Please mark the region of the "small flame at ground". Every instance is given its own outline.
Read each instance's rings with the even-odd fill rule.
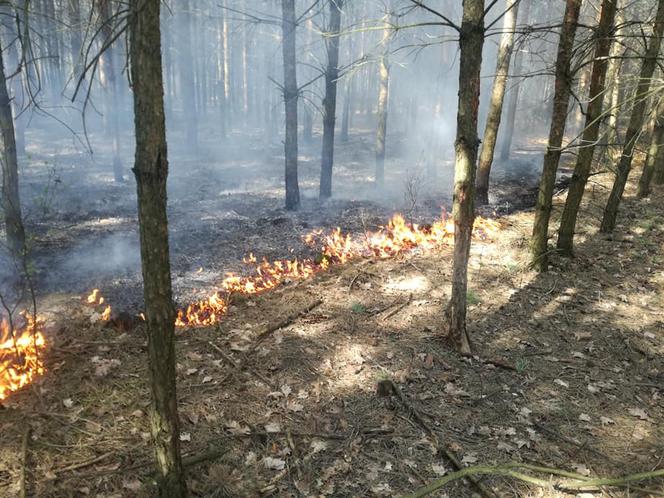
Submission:
[[[396,214],[386,226],[374,232],[369,232],[356,239],[337,228],[326,234],[321,231],[310,232],[303,241],[318,255],[314,258],[296,258],[289,260],[269,261],[265,259],[260,261],[251,253],[243,261],[250,269],[246,275],[228,274],[221,283],[221,289],[205,299],[178,310],[175,324],[179,327],[215,325],[227,313],[229,300],[232,294],[254,295],[267,291],[289,281],[306,279],[335,265],[341,265],[358,258],[387,258],[417,250],[429,251],[442,247],[453,241],[454,233],[454,222],[444,216],[430,225],[407,224],[403,216]],[[35,323],[29,314],[23,313],[23,327],[12,330],[6,320],[0,320],[0,401],[7,398],[9,394],[29,384],[34,378],[43,374],[45,370],[39,353],[47,347],[39,320]],[[490,238],[502,228],[499,222],[483,218],[476,218],[474,236],[481,239]],[[111,320],[111,306],[107,305],[99,289],[94,289],[85,299],[88,304],[100,310],[101,321]]]
[[[86,297],[87,303],[95,307],[104,305],[105,299],[102,295],[99,289],[93,289],[91,293]],[[112,309],[110,305],[106,305],[100,315],[97,315],[98,318],[103,321],[108,321],[111,319]]]
[[[25,323],[20,327],[12,329],[7,319],[0,318],[0,401],[4,400],[12,393],[31,383],[35,377],[42,375],[45,371],[40,352],[46,348],[45,340],[40,330],[42,324],[39,320],[35,322],[30,314],[23,312],[20,320]]]
[[[454,240],[454,221],[444,216],[430,225],[408,224],[400,214],[393,216],[387,225],[374,232],[365,233],[362,238],[354,239],[337,228],[326,234],[321,231],[314,231],[304,237],[304,242],[319,255],[315,258],[269,261],[265,259],[260,261],[251,253],[242,260],[250,269],[247,276],[228,274],[221,283],[222,290],[216,292],[211,296],[178,311],[176,322],[176,326],[207,326],[215,324],[227,312],[229,296],[234,293],[252,295],[267,291],[289,281],[306,279],[321,271],[327,270],[330,266],[344,264],[351,260],[361,258],[387,258],[412,251],[416,249],[428,251],[443,247]],[[474,234],[476,238],[483,239],[491,238],[501,227],[499,221],[483,218],[476,218]]]

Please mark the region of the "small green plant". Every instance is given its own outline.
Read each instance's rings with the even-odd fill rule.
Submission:
[[[365,306],[358,302],[356,302],[351,305],[351,312],[354,313],[359,314],[367,312]]]
[[[518,358],[515,365],[516,370],[518,374],[523,374],[527,368],[528,366],[528,362],[529,361],[524,358]]]
[[[470,305],[475,305],[480,303],[480,299],[478,295],[471,289],[468,289],[466,294],[467,302]]]
[[[510,260],[504,263],[504,266],[506,270],[509,274],[513,275],[519,272],[520,268],[519,263],[510,259]]]

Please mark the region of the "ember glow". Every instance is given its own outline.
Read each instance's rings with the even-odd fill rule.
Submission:
[[[40,330],[42,324],[39,319],[35,322],[30,314],[23,312],[18,320],[24,325],[12,327],[7,319],[0,317],[0,401],[4,400],[12,393],[31,383],[36,377],[42,375],[45,371],[41,357],[41,353],[46,346],[45,340]]]
[[[400,214],[393,216],[387,225],[374,232],[365,233],[361,238],[354,239],[337,228],[326,234],[321,231],[314,231],[304,237],[304,242],[318,255],[314,258],[270,261],[264,259],[260,261],[251,253],[242,261],[249,268],[245,275],[228,274],[221,283],[221,290],[206,298],[178,311],[176,325],[180,327],[214,325],[227,311],[231,294],[254,295],[267,291],[287,282],[306,279],[335,265],[341,265],[355,259],[366,258],[376,258],[383,259],[415,251],[431,251],[453,243],[454,231],[454,221],[444,216],[429,225],[408,224]],[[501,228],[498,221],[484,218],[476,218],[474,234],[477,239],[491,239]]]

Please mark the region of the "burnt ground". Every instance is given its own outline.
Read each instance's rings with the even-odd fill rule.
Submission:
[[[231,136],[220,146],[214,128],[205,127],[200,134],[200,144],[195,153],[181,148],[182,137],[175,131],[170,138],[169,214],[175,297],[182,304],[212,291],[225,272],[241,270],[240,261],[249,252],[272,259],[288,257],[305,249],[300,238],[312,230],[340,226],[344,231],[356,234],[383,225],[394,212],[403,212],[412,221],[429,222],[451,205],[452,163],[444,157],[437,162],[438,181],[427,180],[422,152],[408,150],[398,134],[389,145],[385,192],[376,192],[372,182],[374,165],[372,130],[355,129],[349,143],[337,146],[334,183],[335,197],[322,205],[318,200],[319,136],[310,144],[301,144],[300,169],[302,208],[295,214],[283,210],[283,143],[265,141],[262,133],[247,131]],[[72,138],[64,139],[50,131],[29,128],[27,156],[22,161],[22,193],[37,273],[36,280],[40,294],[59,292],[82,294],[97,286],[120,309],[140,310],[142,299],[136,211],[135,185],[131,171],[131,150],[122,150],[127,180],[123,185],[113,182],[110,153],[103,135],[91,133],[96,153],[90,157]],[[504,213],[533,205],[541,156],[521,151],[509,164],[499,165],[494,170],[494,200],[487,213]],[[405,194],[409,184],[416,195]]]
[[[532,212],[519,210],[501,217],[502,228],[493,239],[474,243],[470,268],[469,322],[476,358],[461,358],[452,351],[443,336],[442,309],[449,296],[452,248],[386,260],[363,260],[234,304],[218,327],[178,331],[177,346],[182,448],[190,462],[214,449],[223,454],[187,466],[191,490],[198,496],[401,496],[452,470],[452,463],[440,453],[443,445],[466,465],[525,461],[591,475],[613,476],[662,468],[664,453],[663,363],[664,343],[664,193],[660,188],[646,201],[637,201],[630,183],[615,236],[608,238],[597,233],[610,175],[597,175],[588,189],[575,259],[553,258],[553,270],[540,276],[527,269],[527,241],[532,225]],[[154,496],[148,421],[149,393],[145,375],[145,331],[120,332],[90,321],[93,310],[80,304],[79,292],[61,290],[43,295],[42,307],[48,318],[47,373],[30,388],[12,396],[0,409],[0,496],[15,496],[21,469],[26,468],[28,490],[32,496]],[[206,180],[192,185],[190,197],[175,201],[171,212],[201,213],[196,223],[174,218],[174,264],[180,296],[195,286],[209,285],[247,250],[278,257],[308,229],[344,223],[357,230],[383,222],[382,211],[367,203],[342,202],[330,220],[313,203],[294,216],[281,212],[279,192],[248,205],[245,211],[223,198],[203,207],[189,204]],[[559,490],[539,488],[505,478],[485,477],[482,484],[506,496],[576,496]],[[627,489],[606,489],[586,496],[656,496],[664,493],[663,481],[645,481]],[[128,274],[111,281],[103,276],[87,287],[101,285],[111,302],[136,278]],[[471,497],[477,492],[468,482],[457,481],[434,496]],[[266,328],[320,300],[320,305],[260,340]],[[219,256],[207,282],[195,283],[190,274]],[[99,224],[73,220],[71,224],[79,243]],[[396,385],[403,396],[376,396],[377,383]],[[55,247],[72,247],[69,235],[54,233]],[[26,467],[21,464],[23,435],[29,426]],[[98,220],[121,216],[100,205]],[[124,231],[108,221],[107,236]],[[554,222],[564,196],[557,196]],[[437,437],[427,434],[415,413]]]

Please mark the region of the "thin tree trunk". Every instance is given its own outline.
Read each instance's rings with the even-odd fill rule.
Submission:
[[[652,183],[656,185],[664,185],[664,149],[663,142],[660,142],[660,144],[658,147],[657,152],[654,158],[654,171],[653,176]],[[664,142],[664,137],[661,138]]]
[[[513,47],[518,10],[518,0],[505,0],[505,13],[503,19],[503,32],[498,51],[496,69],[485,128],[478,166],[476,192],[476,201],[481,205],[488,204],[489,178],[502,115],[503,103]]]
[[[467,273],[474,219],[474,210],[476,165],[479,142],[477,134],[477,126],[480,90],[480,75],[484,37],[484,0],[463,0],[463,15],[460,36],[460,57],[459,90],[455,147],[455,168],[453,214],[455,230],[453,270],[451,297],[446,310],[446,316],[449,334],[461,354],[468,355],[472,353],[466,327],[467,293]]]
[[[664,0],[659,0],[657,12],[653,28],[653,32],[643,59],[638,83],[634,98],[634,105],[625,137],[623,150],[617,166],[617,171],[613,186],[606,205],[600,228],[600,232],[607,233],[614,229],[620,203],[630,170],[635,146],[643,126],[645,111],[652,78],[656,66],[664,29]]]
[[[82,74],[83,67],[82,52],[82,31],[80,4],[80,0],[67,0],[69,20],[71,25],[70,36],[70,47],[74,72],[74,81],[77,81]]]
[[[19,190],[18,163],[13,116],[5,73],[2,48],[0,45],[0,129],[2,136],[3,153],[0,161],[2,168],[2,198],[0,199],[4,214],[6,230],[7,245],[12,255],[19,258],[25,254],[25,233],[22,218]]]
[[[509,160],[513,138],[517,111],[520,89],[522,82],[521,80],[513,85],[509,93],[509,99],[506,118],[504,126],[504,131],[501,146],[501,151],[500,160],[504,162]],[[523,65],[523,53],[519,48],[514,57],[514,77],[519,78],[521,74]],[[531,0],[521,0],[520,9],[524,23],[527,24],[529,20],[529,15]]]
[[[116,182],[120,182],[124,181],[122,163],[120,158],[119,95],[117,79],[116,47],[112,44],[101,54],[100,61],[100,67],[102,75],[102,82],[107,92],[105,102],[106,104],[105,115],[108,131],[110,132],[112,143],[113,166],[114,178]],[[98,9],[105,43],[114,36],[114,21],[112,17],[112,9],[111,0],[98,0]]]
[[[313,126],[314,118],[311,103],[303,98],[300,102],[300,106],[302,121],[302,139],[305,144],[310,145],[313,140]],[[303,72],[305,82],[311,79],[311,71],[307,66],[316,64],[317,61],[312,52],[313,34],[314,27],[312,18],[309,18],[305,25],[305,69]]]
[[[282,0],[282,18],[284,73],[284,81],[285,123],[286,127],[285,134],[285,206],[287,210],[297,210],[300,202],[298,179],[298,118],[297,114],[298,100],[298,92],[296,68],[296,29],[295,0]]]
[[[603,0],[600,18],[596,34],[596,45],[589,91],[589,102],[586,114],[585,128],[582,137],[575,167],[571,180],[558,234],[557,248],[564,254],[571,255],[573,250],[573,240],[578,213],[591,168],[595,147],[600,130],[608,60],[614,28],[614,23],[617,4],[616,0]]]
[[[621,34],[622,30],[621,27],[624,22],[623,11],[624,0],[619,0],[617,3],[616,22],[615,20],[616,27],[610,52],[606,78],[607,86],[610,86],[610,90],[606,92],[605,114],[608,114],[606,138],[606,146],[601,153],[602,160],[608,157],[611,162],[617,161],[619,156],[617,150],[616,142],[617,138],[617,123],[621,105],[621,68],[623,65],[623,58],[620,53],[624,50],[624,44]]]
[[[225,11],[223,18],[222,31],[223,55],[223,82],[224,104],[225,102],[224,110],[225,114],[224,118],[226,124],[225,129],[229,130],[232,129],[232,114],[231,116],[232,106],[228,104],[230,103],[231,82],[230,65],[231,49],[229,41],[229,33],[228,16]],[[222,0],[222,7],[226,7],[226,0]]]
[[[649,195],[651,191],[651,185],[655,172],[657,160],[660,155],[660,149],[664,148],[664,98],[660,97],[657,107],[655,117],[655,121],[644,167],[639,181],[637,195],[638,198],[643,198]]]
[[[159,477],[159,497],[178,498],[188,496],[181,459],[179,443],[180,432],[177,408],[174,339],[174,324],[175,314],[172,299],[166,192],[168,168],[163,93],[160,28],[160,0],[132,0],[130,23],[130,58],[134,97],[134,110],[136,145],[134,172],[137,184],[139,230],[140,234],[142,269],[148,342],[150,384],[152,393],[151,428]]]
[[[343,6],[343,0],[329,0],[330,16],[330,24],[326,41],[328,60],[325,76],[325,96],[323,104],[323,135],[321,169],[320,198],[329,198],[332,194],[332,177],[334,153],[337,91],[337,81],[339,73],[338,63],[339,59],[339,35],[341,24],[341,10]]]
[[[184,35],[179,42],[182,53],[181,59],[179,63],[182,100],[186,138],[188,146],[197,151],[198,139],[198,113],[196,101],[193,56],[191,43],[192,25],[191,5],[190,0],[182,0],[181,20]]]
[[[223,19],[219,27],[218,40],[220,45],[218,54],[218,68],[219,80],[217,88],[218,88],[218,97],[220,104],[220,119],[219,123],[220,127],[220,133],[222,138],[226,138],[227,134],[228,106],[227,97],[225,89],[226,73],[226,38],[224,35],[224,26],[226,22],[226,16],[227,14],[222,4],[221,14]]]
[[[388,53],[389,47],[389,41],[391,34],[393,19],[391,12],[387,12],[383,18],[384,24],[383,34],[381,44],[381,54],[379,60],[379,86],[377,112],[377,129],[376,136],[375,165],[375,180],[376,186],[381,190],[384,186],[384,178],[385,174],[384,170],[385,158],[388,111],[389,91],[389,83],[390,69]]]
[[[534,225],[530,246],[533,267],[539,271],[546,271],[548,267],[548,232],[556,174],[562,150],[562,145],[571,91],[572,77],[570,73],[570,65],[576,31],[582,0],[566,0],[566,7],[557,52],[555,84],[552,115],[547,148],[544,158],[542,176],[540,180],[538,196],[536,204]]]
[[[346,77],[344,97],[344,105],[343,109],[340,135],[340,139],[342,143],[347,143],[349,139],[350,118],[351,110],[353,86],[353,81],[351,75],[347,75]]]
[[[249,70],[248,65],[249,64],[248,59],[249,43],[247,33],[247,28],[245,25],[242,29],[242,51],[241,55],[242,61],[242,95],[243,123],[245,127],[248,125],[249,119],[249,78],[248,74]],[[247,0],[243,0],[242,8],[246,13],[247,9]]]

